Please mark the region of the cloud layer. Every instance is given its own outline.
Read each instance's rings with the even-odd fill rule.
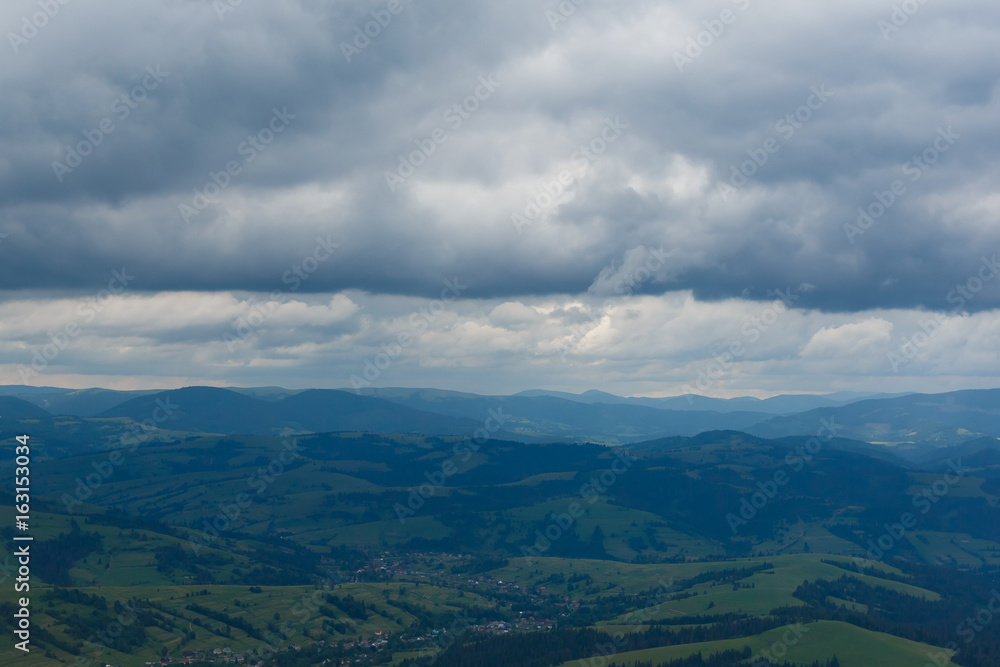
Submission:
[[[440,300],[446,279],[464,286],[440,315],[377,382],[512,390],[538,385],[664,394],[692,383],[717,354],[742,338],[743,321],[780,303],[788,311],[705,392],[867,387],[876,376],[896,390],[900,372],[973,385],[999,369],[991,339],[1000,305],[998,151],[995,48],[1000,32],[1000,7],[982,0],[942,4],[847,2],[819,5],[773,0],[697,2],[593,1],[477,3],[304,1],[266,4],[183,0],[52,4],[18,1],[0,7],[7,40],[0,79],[0,284],[5,290],[0,362],[11,382],[50,333],[82,317],[78,308],[107,288],[115,270],[135,276],[44,370],[75,383],[122,382],[125,376],[341,387],[420,306]],[[909,341],[921,354],[893,367],[886,355]],[[235,332],[254,309],[270,314],[245,338]],[[226,348],[226,333],[239,337],[239,348]]]

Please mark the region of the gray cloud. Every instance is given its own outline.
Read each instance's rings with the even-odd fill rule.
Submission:
[[[20,260],[6,263],[4,282],[10,287],[68,287],[93,280],[109,266],[127,261],[145,267],[140,289],[268,289],[314,234],[334,231],[353,249],[308,284],[308,292],[355,288],[404,294],[430,294],[443,274],[468,275],[477,297],[585,291],[600,271],[631,247],[666,245],[697,262],[660,289],[692,289],[700,298],[761,297],[767,289],[808,280],[819,286],[807,305],[845,311],[880,306],[945,307],[944,296],[1000,240],[988,211],[958,204],[987,197],[996,166],[995,72],[990,55],[998,11],[985,1],[922,9],[886,41],[875,23],[892,11],[865,4],[790,10],[787,3],[753,3],[682,73],[670,57],[716,13],[696,3],[669,10],[643,1],[581,7],[551,32],[542,7],[528,3],[495,5],[403,2],[402,11],[348,64],[342,50],[382,4],[309,2],[260,7],[242,3],[220,21],[209,3],[163,3],[146,6],[114,2],[95,7],[70,5],[16,55],[6,54],[3,145],[2,226]],[[596,136],[602,118],[620,116],[630,125],[627,132],[571,190],[552,215],[523,238],[512,235],[504,203],[517,207],[578,146]],[[962,138],[854,245],[842,228],[904,172],[904,163],[931,143],[939,127],[953,127]],[[443,122],[447,108],[472,93],[484,72],[504,82],[395,194],[385,189],[384,174]],[[267,124],[275,107],[296,116],[287,130],[243,168],[220,198],[186,225],[176,211],[231,160],[243,160],[239,146]],[[771,136],[781,146],[729,201],[719,202],[712,191]],[[59,183],[51,165],[107,117],[116,128]],[[169,73],[125,118],[118,98],[142,83],[147,65]],[[692,196],[680,197],[663,168],[678,156],[690,164]],[[302,188],[341,192],[326,206],[308,212],[291,204]],[[832,94],[801,126],[793,118],[819,86]],[[449,209],[478,194],[485,204],[461,220],[443,220]],[[969,307],[996,307],[995,291]],[[8,25],[31,5],[6,10]]]
[[[44,26],[0,53],[0,234],[0,285],[16,294],[79,295],[102,289],[112,269],[130,268],[135,294],[288,291],[287,273],[312,253],[318,238],[337,240],[341,247],[295,288],[294,298],[324,303],[339,292],[431,299],[440,292],[442,280],[458,277],[469,286],[463,297],[488,304],[611,293],[638,247],[671,252],[668,264],[634,290],[666,300],[689,293],[704,301],[769,301],[771,291],[811,283],[794,307],[842,315],[844,324],[875,310],[990,311],[1000,306],[1000,278],[959,301],[955,295],[1000,248],[995,185],[1000,170],[995,45],[1000,31],[1000,8],[984,0],[924,5],[895,30],[886,30],[894,5],[853,0],[828,6],[761,0],[716,3],[588,2],[550,25],[557,2],[465,3],[405,0],[363,48],[345,49],[388,3],[320,1],[238,5],[220,17],[211,2],[178,0],[144,3],[65,4]],[[736,18],[679,72],[675,60],[725,8]],[[0,27],[18,36],[38,5],[20,0],[0,7]],[[434,151],[393,191],[385,177],[429,144]],[[912,159],[933,149],[941,131],[954,138],[924,171]],[[897,181],[900,194],[858,234],[859,211],[878,211]],[[550,202],[520,231],[510,218],[540,200]],[[193,325],[162,337],[164,345],[209,335]],[[289,120],[268,144],[257,146],[276,111]],[[613,142],[598,141],[609,118],[627,126]],[[52,166],[95,145],[69,172]],[[500,85],[473,100],[485,77]]]

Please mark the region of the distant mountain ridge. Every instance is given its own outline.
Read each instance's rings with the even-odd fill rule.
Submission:
[[[762,399],[749,396],[723,399],[694,395],[667,397],[625,397],[597,390],[589,390],[579,394],[548,390],[524,390],[510,396],[531,398],[547,396],[584,404],[624,404],[680,411],[755,412],[770,414],[789,414],[821,407],[837,407],[861,400],[898,397],[907,394],[872,394],[853,392],[840,392],[822,395],[788,394]],[[158,393],[163,390],[115,390],[99,388],[73,389],[19,385],[0,386],[0,395],[11,396],[33,403],[53,414],[92,417],[136,397]],[[442,398],[481,398],[485,395],[428,388],[372,388],[357,391],[344,388],[339,391],[377,396],[390,399],[410,398],[415,393],[429,401],[436,401]],[[308,390],[273,387],[225,387],[225,389],[268,401],[276,401]]]
[[[982,436],[1000,436],[1000,389],[966,390],[939,394],[912,394],[894,398],[865,400],[834,408],[819,408],[788,416],[774,417],[748,428],[748,432],[767,438],[807,434],[815,431],[823,420],[831,420],[840,426],[839,436],[867,442],[893,444],[916,442],[950,445]]]
[[[727,429],[738,430],[759,422],[768,416],[753,412],[736,412],[722,413],[707,411],[663,409],[627,403],[584,403],[550,395],[528,396],[487,396],[435,390],[394,388],[386,389],[361,389],[365,395],[376,396],[411,408],[458,417],[473,417],[491,409],[502,410],[510,422],[508,429],[521,437],[584,441],[588,440],[615,443],[634,442],[658,437],[675,436],[692,436],[704,431]]]
[[[839,392],[835,394],[814,395],[810,394],[783,394],[764,399],[752,397],[737,397],[729,399],[722,399],[690,394],[671,397],[623,397],[596,390],[589,390],[580,394],[545,390],[526,390],[514,395],[528,397],[553,396],[587,404],[599,403],[640,405],[662,409],[697,411],[709,410],[722,413],[740,411],[774,414],[789,414],[822,407],[837,407],[861,400],[903,396],[907,394],[870,394],[851,392]]]
[[[169,429],[210,433],[271,435],[287,430],[305,432],[368,431],[392,433],[418,433],[433,435],[472,433],[482,423],[413,410],[380,399],[356,395],[338,390],[309,390],[273,401],[253,397],[233,390],[210,387],[190,387],[151,394],[132,399],[101,413],[98,417],[127,417],[139,422],[150,419],[152,415],[161,414],[158,426]]]
[[[273,435],[284,432],[319,432],[352,431],[438,435],[469,435],[489,424],[490,436],[527,442],[594,442],[615,445],[724,430],[739,431],[763,438],[814,436],[825,419],[839,425],[838,437],[896,448],[895,454],[911,459],[934,460],[927,448],[958,447],[977,438],[1000,438],[1000,389],[968,390],[938,394],[873,395],[868,397],[847,393],[824,395],[784,395],[763,399],[745,397],[725,400],[705,397],[627,398],[593,390],[578,394],[532,390],[509,396],[492,396],[426,388],[369,388],[356,391],[316,389],[294,390],[277,387],[237,388],[195,387],[166,391],[11,387],[0,387],[0,417],[10,422],[67,417],[100,418],[126,417],[139,422],[149,419],[160,401],[171,401],[181,407],[158,424],[165,430],[227,434]]]

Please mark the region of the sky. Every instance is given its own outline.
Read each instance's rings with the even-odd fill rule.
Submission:
[[[534,388],[659,396],[694,393],[723,397],[833,391],[939,391],[1000,386],[1000,193],[1000,135],[995,44],[1000,43],[1000,5],[986,0],[807,3],[788,0],[647,1],[599,0],[461,2],[437,0],[157,1],[7,0],[0,8],[0,319],[0,384],[162,389],[193,384],[338,388],[420,386],[499,394]]]

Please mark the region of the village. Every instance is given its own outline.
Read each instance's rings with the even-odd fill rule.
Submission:
[[[345,665],[358,663],[383,664],[391,661],[396,652],[430,655],[473,636],[497,635],[553,629],[579,607],[579,602],[551,594],[545,585],[531,591],[515,583],[494,578],[481,572],[465,572],[478,560],[471,555],[431,553],[394,554],[386,552],[350,572],[329,572],[323,583],[323,590],[336,591],[344,584],[386,582],[414,583],[418,592],[421,584],[445,587],[476,594],[494,602],[493,618],[471,618],[465,609],[455,611],[447,624],[417,632],[412,629],[393,633],[386,629],[377,629],[370,635],[336,640],[324,639],[305,645],[283,641],[280,636],[272,636],[260,646],[250,651],[240,651],[228,646],[189,649],[163,655],[157,662],[146,662],[144,666],[230,664],[254,667],[281,664],[283,656],[309,651],[316,653],[318,661],[312,664]],[[499,561],[494,566],[499,567],[506,563]],[[119,667],[108,663],[104,667]]]

